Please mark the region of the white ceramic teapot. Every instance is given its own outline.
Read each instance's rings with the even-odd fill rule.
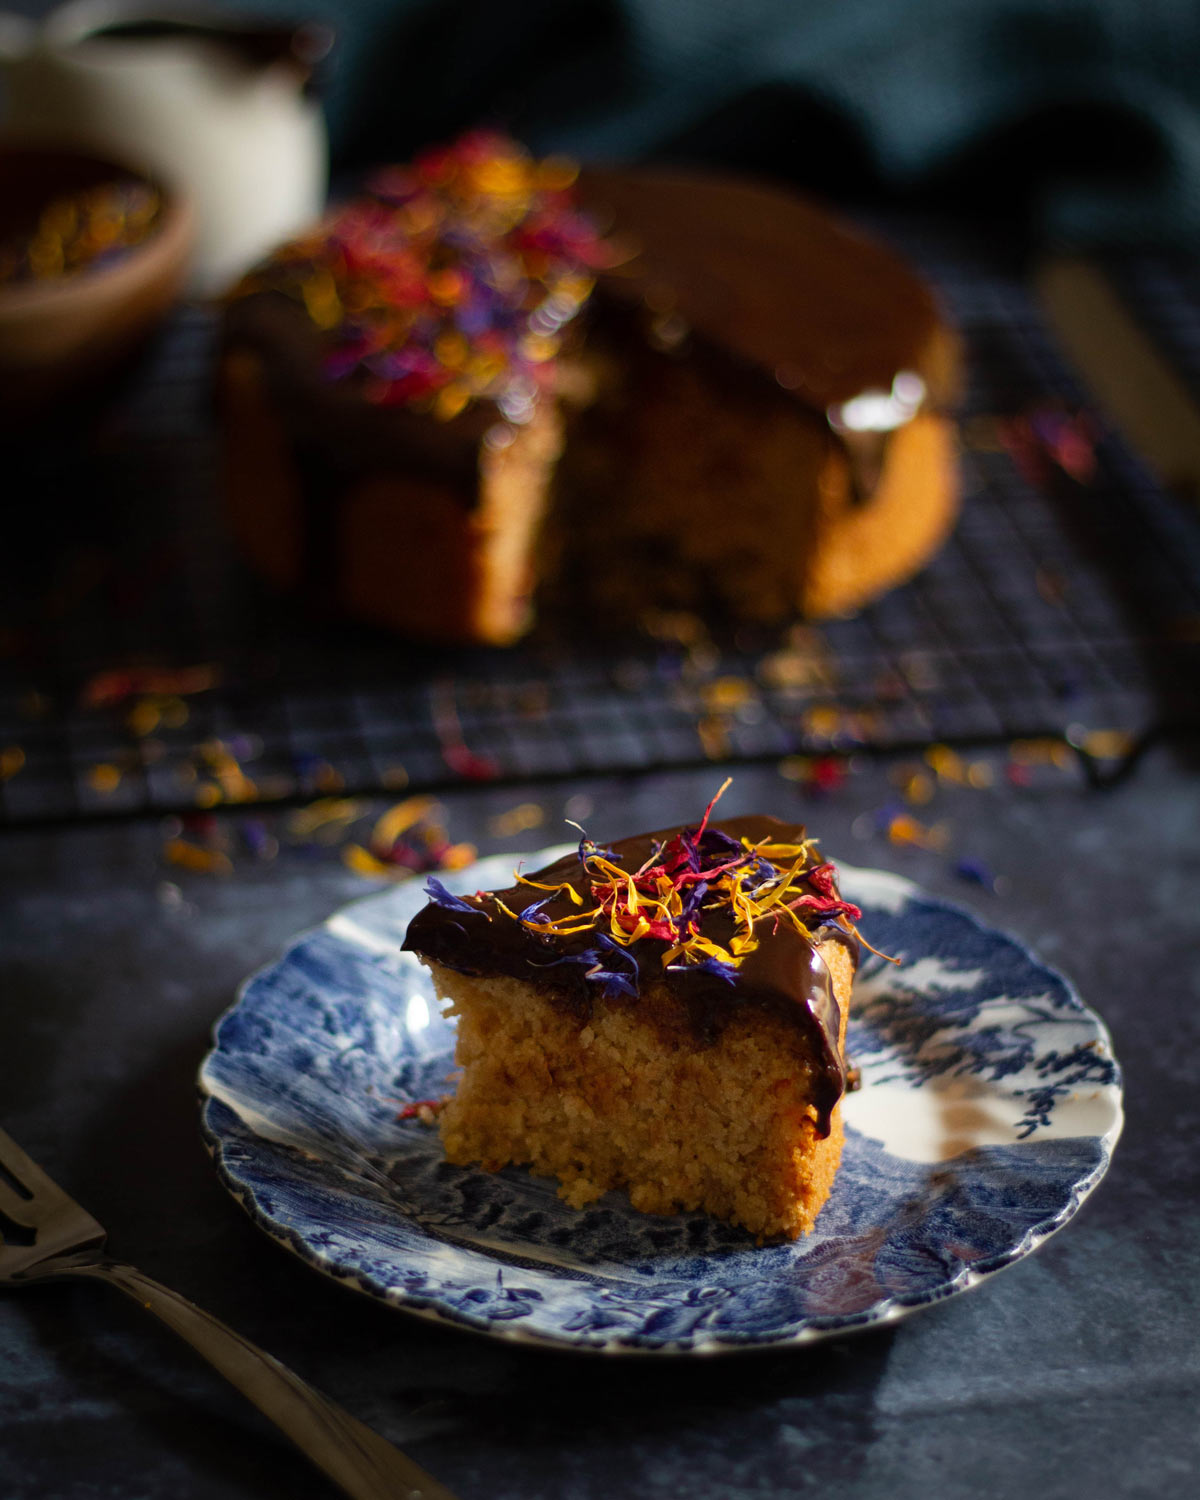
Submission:
[[[306,88],[313,64],[329,49],[330,33],[316,26],[288,27],[205,6],[152,9],[125,0],[71,0],[38,27],[19,17],[0,14],[0,59],[5,73],[3,135],[10,139],[81,147],[145,168],[192,195],[199,221],[191,289],[202,294],[219,292],[264,252],[314,219],[322,209],[327,183],[327,142],[322,114]]]

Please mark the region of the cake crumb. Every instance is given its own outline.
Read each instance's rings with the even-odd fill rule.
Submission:
[[[405,1105],[395,1117],[398,1123],[415,1118],[425,1125],[434,1125],[438,1115],[448,1102],[448,1096],[438,1099],[428,1099],[411,1102]]]

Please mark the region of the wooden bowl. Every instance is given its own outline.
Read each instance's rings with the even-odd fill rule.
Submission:
[[[0,283],[0,423],[8,427],[42,413],[56,400],[88,394],[136,350],[178,297],[186,274],[195,226],[190,201],[155,184],[162,202],[159,218],[147,238],[106,264],[81,269],[69,275],[39,280],[14,280]],[[129,177],[151,180],[133,167],[76,152],[8,144],[0,147],[0,244],[27,231],[45,205],[110,181]]]

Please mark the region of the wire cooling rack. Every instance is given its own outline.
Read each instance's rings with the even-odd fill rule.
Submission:
[[[1200,520],[1192,507],[1165,492],[1094,411],[1052,341],[1017,268],[957,230],[884,226],[933,283],[967,343],[970,375],[962,412],[964,508],[953,538],[920,576],[850,620],[716,640],[694,618],[666,618],[645,638],[610,651],[541,639],[510,652],[435,650],[306,618],[297,606],[269,598],[232,555],[217,501],[215,437],[208,402],[214,328],[207,310],[184,308],[86,437],[70,430],[32,433],[8,459],[13,504],[33,535],[0,558],[5,604],[0,623],[0,821],[7,825],[444,786],[467,778],[522,780],[723,761],[1056,737],[1120,758],[1155,732],[1200,726]],[[1200,345],[1200,279],[1145,258],[1118,283],[1136,316],[1174,331],[1173,350],[1187,375]]]

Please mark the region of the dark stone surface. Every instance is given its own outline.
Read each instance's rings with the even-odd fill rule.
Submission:
[[[229,879],[166,872],[154,823],[6,836],[0,843],[0,1120],[110,1231],[112,1249],[232,1323],[400,1445],[468,1500],[595,1500],[612,1495],[885,1497],[1136,1496],[1186,1488],[1199,1462],[1200,1183],[1194,1144],[1200,1119],[1200,784],[1164,750],[1123,786],[1098,795],[1062,771],[1037,788],[943,789],[921,817],[950,823],[951,853],[901,849],[871,829],[871,814],[893,795],[886,764],[867,765],[836,795],[820,804],[769,769],[738,771],[722,812],[770,811],[807,820],[832,857],[899,870],[1023,939],[1069,976],[1110,1025],[1126,1076],[1127,1127],[1110,1174],[1077,1219],[1036,1254],[969,1295],[926,1310],[897,1327],[788,1354],[647,1361],[519,1350],[394,1313],[324,1281],[264,1238],[219,1188],[199,1141],[194,1078],[212,1023],[245,975],[274,957],[289,937],[370,888],[333,858],[287,849],[269,865],[242,859]],[[333,1493],[246,1404],[134,1305],[97,1287],[57,1283],[0,1302],[0,1494],[8,1500],[120,1500],[169,1495],[218,1500]],[[482,788],[446,798],[451,836],[478,841],[482,853],[555,842],[567,796],[591,796],[590,832],[614,836],[695,817],[721,777],[715,770],[556,788],[544,797],[547,825],[516,840],[487,837],[488,819],[529,794]],[[997,896],[954,878],[950,864],[967,853],[1008,878]]]

